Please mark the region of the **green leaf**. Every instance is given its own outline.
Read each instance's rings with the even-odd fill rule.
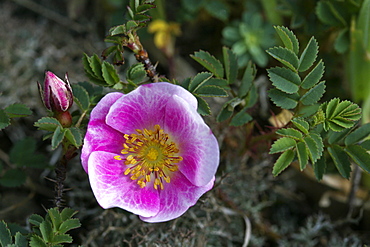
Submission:
[[[205,100],[200,97],[195,95],[196,99],[197,97],[198,105],[198,110],[197,108],[198,113],[204,116],[205,115],[210,115],[211,113],[210,108],[208,104]]]
[[[80,109],[84,111],[88,109],[90,105],[90,101],[89,94],[86,89],[81,86],[77,84],[73,84],[72,87],[74,99],[74,102],[76,102]]]
[[[348,51],[350,45],[350,41],[349,36],[350,38],[349,31],[346,27],[345,29],[340,30],[339,34],[338,35],[335,40],[334,44],[334,48],[338,53],[343,54]]]
[[[366,150],[369,151],[370,149],[370,140],[367,140],[363,142],[359,145],[362,147]]]
[[[268,94],[271,99],[274,103],[276,105],[284,109],[292,109],[296,107],[298,103],[299,97],[298,93],[292,94],[288,94],[277,89],[273,89],[275,88],[269,90]]]
[[[297,55],[292,51],[287,48],[279,47],[275,47],[268,49],[266,52],[270,55],[277,60],[282,63],[289,68],[294,71],[297,71],[299,65],[299,61]]]
[[[52,225],[51,225],[54,232],[58,231],[60,226],[62,222],[61,216],[59,212],[58,208],[51,208],[48,210],[48,214],[52,223]]]
[[[117,72],[113,65],[105,61],[104,61],[102,65],[102,75],[104,79],[107,83],[109,85],[114,85],[120,82],[120,80]]]
[[[304,170],[308,162],[308,154],[307,149],[305,143],[301,142],[298,142],[296,146],[297,153],[298,159],[300,165],[300,169],[301,171]]]
[[[291,128],[283,128],[278,130],[277,129],[276,133],[283,136],[292,138],[296,140],[302,140],[303,136],[301,132],[295,129]]]
[[[301,131],[305,134],[308,134],[309,127],[310,127],[308,122],[301,118],[293,118],[291,121],[294,125],[295,126]]]
[[[17,141],[11,149],[9,155],[10,161],[15,164],[19,167],[25,167],[44,168],[47,166],[46,157],[42,154],[35,153],[36,149],[36,140],[31,138],[32,137],[27,137],[27,138]]]
[[[246,111],[246,107],[245,107],[232,118],[230,124],[232,126],[241,126],[247,123],[253,119]]]
[[[283,42],[286,48],[290,49],[291,50],[297,55],[298,55],[299,49],[299,44],[298,40],[292,31],[287,28],[283,26],[276,26],[274,27],[280,38]]]
[[[254,64],[252,62],[248,62],[248,63],[244,72],[240,87],[238,91],[238,97],[241,98],[245,97],[248,93],[250,90],[252,86],[252,83],[256,75],[256,68]]]
[[[324,173],[325,175],[326,169],[326,161],[325,156],[322,156],[321,158],[317,160],[317,162],[313,164],[314,173],[318,181],[322,180]]]
[[[358,145],[348,145],[344,150],[351,158],[355,163],[359,165],[362,169],[369,173],[370,173],[370,154],[362,147]]]
[[[293,150],[288,150],[283,153],[282,153],[275,163],[273,167],[273,175],[276,176],[278,175],[290,165],[293,160],[295,156],[295,154]]]
[[[312,66],[316,59],[318,51],[318,45],[316,39],[313,37],[312,37],[304,50],[301,55],[299,62],[299,66],[298,70],[301,72],[303,72],[307,70]]]
[[[32,235],[34,236],[31,236],[30,247],[48,247],[48,246],[45,242],[41,237],[37,235]]]
[[[358,142],[364,139],[370,135],[370,123],[366,123],[368,124],[363,125],[354,131],[345,138],[345,144],[346,146],[357,143]]]
[[[0,130],[5,128],[10,125],[10,119],[6,113],[3,109],[0,109]]]
[[[224,74],[224,70],[222,65],[221,62],[207,52],[200,50],[202,51],[196,52],[195,51],[194,55],[190,55],[193,59],[199,63],[208,70],[212,73],[217,77],[219,78],[223,78]]]
[[[318,83],[322,77],[324,72],[324,64],[321,59],[319,62],[312,70],[304,79],[302,82],[301,87],[305,89],[308,89],[312,87]]]
[[[241,99],[237,98],[233,98],[224,104],[220,112],[217,117],[217,121],[220,122],[224,121],[232,116],[235,106],[236,106],[243,102]]]
[[[60,231],[58,232],[63,234],[70,230],[77,228],[79,228],[81,225],[80,221],[78,220],[80,219],[68,219],[61,223],[59,230]]]
[[[335,144],[330,147],[328,147],[328,151],[334,162],[334,163],[342,177],[349,179],[351,170],[351,165],[349,161],[348,157],[344,151],[343,148],[338,145]]]
[[[195,93],[200,96],[205,97],[227,97],[228,95],[226,91],[220,87],[216,86],[204,86],[198,89],[193,93]]]
[[[101,80],[103,79],[102,70],[102,63],[99,57],[95,54],[93,56],[88,58],[88,61],[91,69],[96,78],[100,79]]]
[[[333,26],[346,26],[347,24],[346,22],[341,15],[340,15],[331,2],[327,1],[319,1],[316,8],[316,13],[319,19],[324,23]]]
[[[4,186],[5,187],[17,187],[25,183],[27,176],[23,170],[17,169],[9,169],[4,173],[0,179],[0,185]]]
[[[35,125],[33,126],[38,127],[39,130],[54,131],[55,131],[57,127],[62,127],[60,123],[56,118],[48,117],[43,117],[33,124]]]
[[[7,113],[8,117],[12,118],[17,117],[24,117],[32,115],[32,110],[31,112],[30,108],[23,104],[17,103],[15,103],[5,108],[5,112]]]
[[[61,234],[63,235],[58,235],[54,236],[53,240],[53,244],[68,243],[72,243],[73,240],[71,236],[67,234]]]
[[[237,59],[236,55],[232,51],[232,50],[226,47],[223,47],[223,53],[224,65],[225,69],[226,77],[228,84],[233,84],[236,80],[238,72]]]
[[[329,130],[328,139],[328,143],[331,144],[339,143],[342,139],[346,137],[351,130],[350,128],[346,129],[342,129],[342,131],[336,132],[332,130]]]
[[[125,25],[119,25],[117,26],[111,27],[109,30],[109,35],[112,36],[118,35],[121,34],[125,34],[127,32],[126,27]]]
[[[212,74],[207,72],[204,72],[197,74],[191,81],[189,85],[189,91],[192,92],[196,91],[199,88],[205,83],[212,77]]]
[[[220,87],[225,90],[225,89],[229,89],[229,87],[228,83],[225,79],[215,78],[211,78],[208,80],[202,85],[205,86],[215,86]]]
[[[344,101],[340,102],[339,98],[333,98],[327,105],[323,105],[323,111],[324,109],[326,120],[325,118],[324,129],[326,130],[331,129],[334,131],[341,131],[346,128],[349,128],[353,126],[355,122],[361,118],[361,108],[357,107],[359,106],[349,101]]]
[[[52,139],[51,146],[52,144],[52,149],[55,150],[63,140],[66,132],[65,131],[65,130],[61,128],[63,127],[58,126],[53,134]]]
[[[324,148],[323,140],[322,139],[320,135],[316,133],[311,132],[309,135],[315,142],[317,147],[318,152],[317,157],[318,160],[322,155]]]
[[[208,13],[214,17],[219,19],[223,21],[227,21],[228,19],[230,10],[229,9],[229,5],[227,5],[224,1],[218,0],[208,1],[204,6]]]
[[[325,91],[326,86],[325,85],[325,81],[322,81],[303,95],[300,100],[301,101],[303,105],[312,105],[316,103],[320,100],[323,95]]]
[[[143,82],[147,75],[146,74],[144,65],[142,63],[138,63],[133,65],[127,70],[126,74],[126,78],[128,82],[129,81],[135,84],[139,84],[139,83]]]
[[[74,215],[78,213],[78,211],[76,211],[70,208],[64,208],[61,213],[61,217],[62,221],[65,221],[69,219],[74,216]]]
[[[274,68],[268,69],[268,75],[274,86],[281,91],[286,92],[284,93],[292,94],[298,92],[299,88],[299,86],[301,83],[300,76],[299,78],[298,74],[287,68],[276,67]]]
[[[51,222],[47,220],[44,220],[40,225],[40,231],[42,235],[42,238],[47,242],[51,242],[53,237],[53,231]]]
[[[23,235],[19,232],[18,231],[15,235],[15,246],[18,247],[26,247],[28,246],[28,242],[26,236]]]
[[[5,246],[12,244],[12,239],[10,231],[8,228],[6,223],[2,220],[1,222],[0,220],[0,242],[1,246],[7,247]]]
[[[305,138],[304,136],[304,141],[306,145],[310,159],[311,159],[312,163],[315,163],[320,156],[319,155],[319,150],[315,140],[310,136],[306,136]]]
[[[73,127],[66,129],[65,136],[69,142],[77,148],[79,148],[82,144],[82,136],[80,131],[79,128]]]
[[[370,0],[364,0],[362,4],[358,18],[358,28],[362,33],[364,47],[367,52],[370,52]]]
[[[36,214],[33,214],[29,217],[28,221],[29,223],[39,227],[40,225],[44,220],[45,219],[41,216]]]
[[[270,149],[270,152],[268,153],[272,154],[286,151],[287,150],[294,148],[296,146],[296,142],[294,139],[287,137],[281,137],[273,143]]]
[[[83,64],[86,76],[88,77],[90,81],[98,85],[104,86],[108,86],[107,85],[104,80],[96,76],[91,66],[90,65],[90,57],[86,56],[88,55],[84,53],[84,55],[82,59]]]

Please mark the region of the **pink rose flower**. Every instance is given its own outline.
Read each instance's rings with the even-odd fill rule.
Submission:
[[[189,207],[193,206],[202,195],[213,187],[216,172],[219,162],[219,147],[216,139],[197,111],[197,100],[191,93],[179,86],[163,82],[140,86],[129,94],[115,93],[109,93],[98,103],[91,113],[81,157],[82,165],[88,174],[93,192],[99,204],[104,208],[119,207],[138,215],[144,222],[162,222],[176,218],[183,214]]]

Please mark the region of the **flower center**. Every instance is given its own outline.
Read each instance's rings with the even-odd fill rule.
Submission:
[[[164,132],[159,125],[155,125],[154,130],[142,129],[144,130],[136,129],[136,133],[130,135],[126,134],[124,135],[125,141],[121,154],[125,155],[125,158],[119,155],[114,157],[117,160],[125,159],[124,165],[128,166],[124,173],[126,175],[130,175],[132,180],[137,180],[137,184],[143,189],[146,185],[146,184],[152,182],[155,189],[164,189],[164,182],[170,183],[170,177],[172,173],[178,170],[178,166],[175,164],[181,162],[183,157],[176,155],[179,151],[175,143],[171,141],[169,135]]]

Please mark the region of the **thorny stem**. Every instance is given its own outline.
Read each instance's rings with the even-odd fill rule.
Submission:
[[[76,151],[77,149],[73,146],[70,145],[66,146],[63,145],[63,149],[66,150],[58,163],[55,169],[56,174],[55,189],[55,198],[54,202],[56,207],[60,210],[63,206],[63,194],[65,190],[64,187],[64,182],[66,178],[67,166],[68,162],[74,157],[77,155]]]
[[[160,77],[157,71],[156,70],[156,66],[152,64],[150,60],[147,52],[143,47],[141,43],[137,34],[130,33],[129,35],[129,39],[126,46],[134,52],[136,60],[144,65],[147,75],[153,83],[154,82],[158,82]]]

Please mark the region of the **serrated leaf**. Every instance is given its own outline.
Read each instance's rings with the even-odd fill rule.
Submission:
[[[95,54],[93,56],[89,57],[88,56],[88,61],[91,69],[95,77],[101,80],[103,80],[104,79],[102,73],[102,63],[99,57]]]
[[[74,99],[74,102],[76,102],[80,109],[83,110],[83,111],[88,109],[90,105],[90,101],[89,94],[86,89],[81,86],[77,84],[73,84],[72,86]]]
[[[370,173],[370,154],[362,147],[358,145],[348,145],[344,150],[351,158],[355,163],[359,165],[362,169],[369,173]]]
[[[26,247],[28,246],[28,242],[26,237],[19,232],[18,231],[15,235],[15,246],[18,247]]]
[[[3,109],[0,109],[0,130],[5,128],[10,125],[10,119]]]
[[[225,79],[215,78],[211,78],[208,80],[202,85],[207,86],[214,86],[221,87],[223,89],[229,89],[229,87],[228,83]]]
[[[32,115],[32,110],[31,112],[30,108],[23,104],[17,103],[10,105],[9,106],[5,108],[5,112],[7,113],[8,117],[12,118],[17,117],[24,117]]]
[[[69,219],[67,220],[66,220],[61,224],[59,229],[58,232],[63,234],[70,230],[77,228],[79,228],[81,225],[80,221],[78,220],[80,219]]]
[[[270,55],[277,60],[282,63],[289,68],[294,71],[296,71],[298,70],[299,62],[297,55],[292,51],[287,48],[279,47],[275,47],[268,49],[266,52]]]
[[[109,33],[112,37],[113,36],[121,34],[125,34],[127,30],[126,31],[126,26],[124,25],[117,25],[119,26],[115,26],[109,29]]]
[[[70,208],[64,208],[61,213],[61,215],[60,213],[62,221],[65,221],[69,219],[74,216],[74,215],[78,213],[78,211],[76,211]]]
[[[41,216],[36,214],[33,214],[29,217],[28,222],[34,225],[39,227],[40,225],[44,220],[45,219]]]
[[[307,136],[303,138],[306,145],[310,159],[311,159],[312,163],[315,163],[320,156],[319,157],[319,152],[318,147],[315,141],[312,137],[308,136]]]
[[[270,152],[268,153],[272,154],[286,151],[287,150],[294,148],[296,146],[296,142],[294,139],[287,137],[281,137],[273,143],[270,149]]]
[[[299,131],[295,129],[291,128],[284,128],[277,130],[276,133],[283,136],[292,138],[296,140],[301,140],[303,137],[302,133]]]
[[[210,115],[211,113],[210,108],[208,104],[205,100],[200,97],[195,95],[195,96],[197,99],[198,103],[198,107],[197,109],[198,113],[204,116],[206,115]]]
[[[189,77],[187,78],[186,78],[181,82],[181,86],[186,89],[189,89],[190,83],[192,79]]]
[[[52,222],[52,227],[54,232],[58,231],[60,226],[62,222],[62,220],[58,209],[56,208],[51,208],[48,210],[48,214]]]
[[[334,162],[334,163],[342,177],[349,179],[351,170],[351,165],[349,161],[348,157],[344,151],[343,148],[338,145],[335,144],[330,147],[328,147],[328,151]]]
[[[52,138],[52,140],[51,145],[53,150],[55,150],[63,140],[63,139],[65,135],[65,130],[61,128],[63,127],[58,126],[54,132]]]
[[[280,38],[283,42],[286,48],[290,49],[291,50],[297,55],[298,55],[299,49],[299,44],[298,40],[292,31],[287,28],[283,26],[276,26],[274,27],[278,34]]]
[[[104,79],[107,83],[108,85],[112,85],[111,86],[116,84],[119,83],[120,80],[117,72],[113,65],[105,61],[104,61],[102,65],[102,75]]]
[[[298,93],[292,94],[288,94],[277,89],[276,89],[272,88],[274,89],[269,90],[268,94],[271,99],[274,103],[276,105],[284,109],[292,109],[296,107],[298,103],[299,97]]]
[[[308,89],[312,87],[318,83],[322,77],[324,72],[324,64],[321,59],[318,64],[312,70],[304,79],[302,82],[301,87],[305,89]]]
[[[252,116],[251,116],[246,112],[246,108],[243,108],[241,111],[236,114],[235,115],[231,120],[230,125],[233,126],[241,126],[247,123],[253,119]]]
[[[82,59],[83,64],[86,76],[88,77],[91,82],[96,84],[99,85],[103,86],[107,86],[106,82],[102,79],[99,79],[94,73],[94,72],[90,66],[89,58],[90,59],[87,55],[88,54],[84,54],[83,58]]]
[[[309,135],[315,142],[316,143],[318,152],[317,159],[319,159],[322,155],[324,148],[324,146],[323,141],[320,135],[316,133],[311,132]]]
[[[326,161],[325,156],[322,156],[321,158],[317,160],[317,162],[313,164],[314,173],[318,181],[322,180],[322,178],[326,171]]]
[[[40,231],[42,235],[42,238],[47,242],[51,242],[52,240],[53,234],[53,230],[51,222],[47,221],[49,220],[44,220],[40,225]]]
[[[370,149],[370,140],[365,140],[367,141],[363,141],[360,145],[362,147],[366,150],[369,151]]]
[[[315,38],[313,37],[312,37],[302,53],[300,58],[299,61],[299,66],[298,70],[301,72],[303,72],[307,70],[312,66],[316,59],[318,51],[318,44]]]
[[[6,223],[2,220],[1,222],[0,220],[0,242],[1,246],[7,247],[5,246],[12,244],[12,239],[10,231],[8,228]]]
[[[194,55],[190,55],[191,57],[192,58],[199,63],[208,70],[212,73],[217,77],[219,78],[223,78],[224,74],[224,70],[222,65],[221,62],[207,52],[200,50],[202,51],[196,52],[195,51]]]
[[[327,130],[329,128],[335,131],[341,131],[346,128],[349,128],[353,126],[355,122],[361,118],[361,108],[357,107],[359,106],[349,101],[344,101],[340,102],[338,98],[334,98],[323,108],[326,117],[324,126]]]
[[[226,97],[228,96],[227,92],[223,89],[219,87],[215,86],[204,86],[199,88],[193,93],[195,93],[200,96],[205,97]]]
[[[146,76],[146,74],[144,66],[142,63],[138,63],[133,65],[128,69],[126,73],[126,77],[127,81],[134,82],[132,83],[137,84],[143,81]]]
[[[322,81],[303,95],[300,100],[303,105],[312,105],[318,102],[321,98],[325,92],[326,84],[325,86],[325,81]]]
[[[22,170],[18,169],[10,169],[3,173],[1,178],[0,179],[0,185],[4,186],[5,187],[16,187],[21,185],[25,183],[27,177],[26,173]]]
[[[58,235],[54,236],[53,240],[53,244],[69,243],[72,243],[73,240],[71,236],[67,234],[61,234],[63,235]]]
[[[205,83],[212,77],[212,74],[207,72],[203,72],[196,75],[191,81],[189,85],[189,91],[192,92],[196,91],[199,88]]]
[[[291,121],[294,125],[295,126],[301,131],[305,134],[308,134],[309,127],[310,127],[308,122],[301,118],[293,118]]]
[[[33,124],[35,125],[33,126],[38,127],[39,130],[54,131],[57,127],[61,127],[61,125],[59,121],[55,118],[49,117],[43,117]]]
[[[301,171],[304,170],[308,162],[308,154],[307,149],[305,143],[301,142],[298,142],[296,146],[297,153],[298,159],[300,165],[300,169]]]
[[[66,129],[66,131],[65,136],[69,142],[77,148],[79,148],[82,144],[82,137],[81,133],[79,129],[75,127],[73,127]]]
[[[33,235],[32,237],[31,235],[31,239],[29,245],[30,243],[30,247],[48,247],[48,246],[45,242],[41,237],[37,235]]]
[[[267,70],[268,72],[268,76],[269,76],[272,83],[277,89],[286,93],[291,94],[298,92],[301,82],[300,78],[297,73],[296,73],[289,69],[280,67],[276,67]]]
[[[223,47],[223,53],[224,65],[225,69],[226,77],[228,84],[233,84],[236,80],[238,72],[237,59],[236,55],[230,49],[226,47]]]
[[[342,131],[336,132],[332,130],[329,131],[328,138],[328,143],[330,144],[339,143],[342,139],[346,137],[351,130],[350,128],[346,129],[342,129]]]
[[[295,156],[295,154],[293,150],[288,150],[283,153],[282,153],[275,163],[273,167],[273,175],[276,176],[278,175],[290,165],[293,160]]]
[[[366,123],[368,124],[363,125],[354,131],[345,138],[345,144],[346,146],[357,143],[358,142],[364,139],[370,135],[370,123]]]
[[[252,83],[256,75],[256,70],[255,66],[252,62],[248,62],[248,63],[244,72],[240,87],[238,91],[238,97],[241,98],[245,97],[248,93],[250,90],[252,86]]]
[[[232,116],[235,106],[239,105],[242,101],[241,99],[237,98],[233,98],[224,104],[220,112],[217,117],[217,121],[220,122],[224,121]]]

